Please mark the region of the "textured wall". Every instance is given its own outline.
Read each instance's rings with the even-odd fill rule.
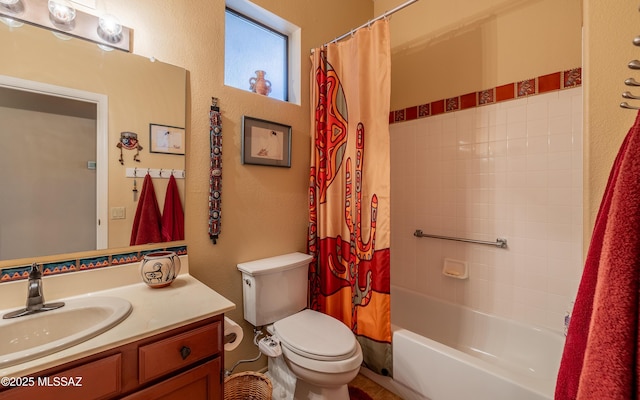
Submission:
[[[359,25],[372,16],[373,4],[368,0],[343,1],[333,0],[320,2],[311,0],[262,0],[255,3],[302,28],[302,93],[300,106],[271,99],[223,85],[224,57],[224,1],[141,0],[133,2],[125,0],[107,0],[107,11],[118,15],[124,24],[134,29],[134,52],[188,69],[187,118],[187,137],[186,230],[190,269],[193,275],[235,303],[239,307],[228,315],[245,327],[245,340],[239,349],[228,354],[225,364],[229,367],[239,358],[252,358],[258,350],[253,346],[251,327],[242,320],[242,292],[240,276],[235,264],[244,261],[296,251],[304,251],[306,247],[308,166],[309,162],[309,50]],[[241,118],[243,114],[292,126],[292,160],[290,169],[247,165],[241,165],[240,152]],[[208,208],[209,130],[208,114],[212,96],[219,97],[223,118],[223,168],[222,233],[216,245],[211,244],[207,231]],[[258,363],[241,366],[238,370],[259,368]],[[333,5],[340,11],[329,11]]]
[[[582,0],[488,0],[480,1],[458,0],[421,0],[391,16],[392,45],[393,49],[391,110],[397,109],[464,94],[581,66],[581,38]],[[401,0],[376,0],[375,13],[380,14],[404,2]]]
[[[620,108],[621,93],[628,90],[636,95],[640,95],[640,90],[624,86],[624,79],[632,77],[640,81],[640,74],[627,68],[627,63],[632,60],[638,58],[638,48],[632,45],[632,41],[639,33],[640,16],[637,3],[630,1],[614,2],[610,4],[594,0],[585,0],[584,45],[585,145],[585,227],[590,227],[585,232],[585,244],[588,243],[613,161],[626,134],[633,123],[637,112]],[[631,105],[640,106],[640,102],[631,100]]]

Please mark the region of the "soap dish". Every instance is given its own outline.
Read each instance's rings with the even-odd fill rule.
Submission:
[[[467,262],[453,259],[445,258],[442,273],[445,276],[457,279],[468,279],[468,273]]]

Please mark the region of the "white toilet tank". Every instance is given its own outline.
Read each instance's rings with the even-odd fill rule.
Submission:
[[[238,264],[237,268],[242,272],[243,288],[244,319],[256,327],[267,325],[298,312],[307,307],[308,266],[312,259],[310,255],[297,252]]]

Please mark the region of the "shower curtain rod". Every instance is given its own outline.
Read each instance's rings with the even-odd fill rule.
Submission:
[[[331,43],[335,43],[349,36],[360,29],[370,25],[375,22],[381,19],[388,17],[396,12],[401,10],[418,1],[419,0],[409,0],[404,3],[390,10],[360,26],[324,44],[323,47],[324,47]]]

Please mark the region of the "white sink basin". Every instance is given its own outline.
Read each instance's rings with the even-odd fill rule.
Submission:
[[[65,306],[58,309],[10,319],[0,319],[0,368],[7,367],[44,356],[67,348],[87,340],[104,332],[121,322],[130,314],[132,307],[128,301],[117,297],[84,297],[64,300]]]

